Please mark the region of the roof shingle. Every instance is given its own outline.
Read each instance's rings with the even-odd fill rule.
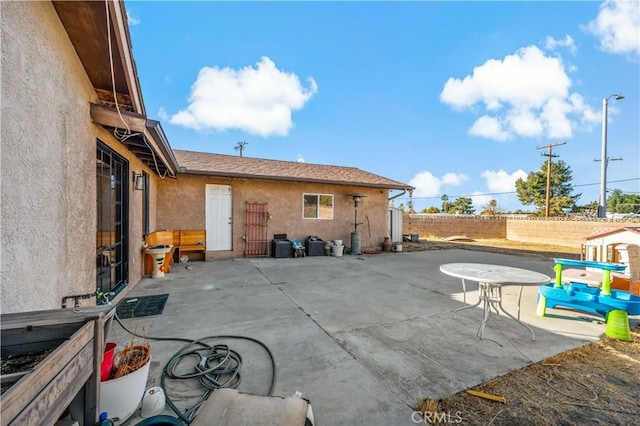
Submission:
[[[324,183],[405,190],[414,189],[409,185],[352,167],[326,165],[244,157],[180,150],[173,150],[179,165],[181,173],[203,174],[213,176],[236,177],[290,181],[298,181]]]

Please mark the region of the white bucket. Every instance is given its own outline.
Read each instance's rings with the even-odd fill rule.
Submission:
[[[343,254],[344,246],[342,245],[332,245],[333,255],[337,257],[341,257]]]
[[[109,418],[119,418],[119,421],[114,422],[116,425],[124,423],[137,409],[144,395],[150,366],[150,359],[143,367],[131,373],[116,379],[100,382],[100,402],[97,414],[103,412],[107,412]]]
[[[401,252],[402,250],[402,244],[398,243],[394,243],[392,246],[394,252]]]

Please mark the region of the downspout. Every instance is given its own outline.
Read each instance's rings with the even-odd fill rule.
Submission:
[[[391,201],[405,194],[406,194],[407,190],[403,190],[401,193],[397,194],[392,197],[388,198],[388,201]]]

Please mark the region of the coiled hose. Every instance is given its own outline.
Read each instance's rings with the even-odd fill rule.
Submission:
[[[275,387],[276,375],[276,367],[273,355],[268,347],[260,341],[251,337],[235,335],[214,335],[195,340],[177,337],[153,337],[136,334],[127,328],[116,314],[115,319],[124,330],[135,337],[158,341],[177,341],[188,343],[171,356],[164,368],[161,378],[161,385],[165,394],[166,403],[179,418],[186,424],[190,424],[197,414],[198,410],[215,390],[222,388],[234,388],[238,386],[241,378],[240,371],[242,364],[242,358],[239,353],[222,344],[212,345],[205,342],[220,339],[239,339],[253,342],[261,346],[269,356],[272,368],[271,383],[267,395],[271,396]],[[198,378],[205,391],[196,404],[192,407],[183,412],[173,403],[166,388],[166,378],[175,379],[189,379]],[[186,358],[193,358],[197,360],[193,368],[193,372],[182,374],[176,374],[178,367]]]

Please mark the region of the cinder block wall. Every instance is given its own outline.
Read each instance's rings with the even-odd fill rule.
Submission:
[[[403,216],[403,234],[418,234],[422,239],[433,238],[444,238],[452,236],[464,236],[475,239],[504,238],[515,241],[550,244],[579,248],[595,228],[620,228],[630,224],[624,222],[598,221],[584,221],[560,219],[493,217],[467,216],[444,216],[412,214]]]
[[[410,214],[403,217],[403,234],[417,234],[422,238],[435,237],[440,238],[444,238],[452,236],[465,236],[471,238],[507,238],[506,223],[506,218],[502,217],[464,216],[443,216]]]
[[[592,221],[529,219],[507,219],[507,224],[506,228],[507,232],[506,239],[516,241],[542,243],[560,245],[570,247],[579,247],[585,242],[585,238],[591,234],[595,228],[620,228],[626,226],[626,223],[599,221]]]

